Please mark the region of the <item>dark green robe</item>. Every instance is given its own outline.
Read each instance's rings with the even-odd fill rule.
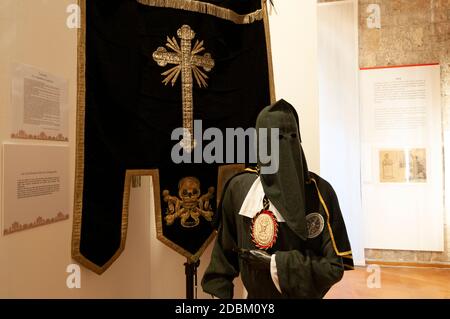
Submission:
[[[273,282],[270,272],[252,269],[232,250],[236,248],[257,249],[251,238],[251,229],[252,219],[239,215],[240,208],[257,175],[250,173],[244,173],[233,178],[226,189],[221,206],[222,217],[217,239],[212,253],[211,260],[202,280],[202,286],[204,291],[217,297],[226,299],[233,297],[233,279],[240,274],[243,282],[248,292],[248,298],[322,298],[333,285],[341,280],[345,268],[352,268],[353,264],[346,231],[336,195],[331,185],[317,175],[310,173],[312,181],[306,185],[306,215],[317,211],[324,217],[325,225],[321,234],[315,238],[304,241],[291,231],[286,223],[279,223],[278,239],[273,247],[266,252],[270,254],[275,254],[279,282],[282,293],[280,295]],[[338,247],[348,248],[342,252]]]

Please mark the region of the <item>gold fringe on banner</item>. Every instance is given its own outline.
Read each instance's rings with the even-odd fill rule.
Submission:
[[[231,21],[237,24],[250,24],[256,21],[263,20],[263,11],[264,10],[260,9],[248,14],[241,15],[231,10],[209,3],[193,0],[137,0],[138,3],[149,6],[167,8],[178,9],[192,12],[196,12],[206,14],[227,20]]]

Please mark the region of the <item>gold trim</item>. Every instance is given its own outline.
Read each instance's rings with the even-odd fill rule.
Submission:
[[[246,168],[245,171],[248,172],[252,173],[259,174],[259,171],[256,169],[250,168]]]
[[[263,17],[265,33],[266,42],[267,56],[268,69],[269,81],[269,85],[271,104],[276,103],[276,93],[274,79],[273,63],[272,56],[271,44],[270,27],[267,6],[268,5],[267,0],[261,0],[261,4],[263,13]]]
[[[77,103],[76,126],[76,155],[74,197],[74,201],[72,235],[71,250],[72,258],[84,266],[100,275],[104,271],[99,267],[88,260],[81,254],[80,249],[83,191],[84,165],[84,137],[85,103],[85,74],[86,24],[86,0],[78,0],[78,4],[81,12],[81,25],[78,31],[77,38],[78,42],[77,53]]]
[[[237,24],[249,24],[263,19],[263,10],[261,9],[255,11],[250,13],[241,15],[229,9],[225,8],[209,3],[193,0],[137,0],[138,3],[149,6],[156,7],[178,9],[193,12],[201,13],[213,16],[227,20],[233,22]]]
[[[319,199],[326,213],[327,217],[327,225],[330,235],[332,242],[333,247],[337,255],[343,257],[345,256],[352,255],[352,251],[339,252],[339,251],[336,244],[332,228],[330,224],[330,214],[327,206],[322,196],[317,184],[316,180],[313,178],[310,179],[314,182],[319,198]]]

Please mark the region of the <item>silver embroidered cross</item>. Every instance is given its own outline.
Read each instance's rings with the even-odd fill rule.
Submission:
[[[203,46],[204,42],[197,40],[193,48],[191,42],[195,37],[195,33],[188,25],[184,25],[177,31],[177,35],[181,40],[180,46],[174,36],[171,38],[167,37],[166,47],[167,47],[175,52],[170,52],[164,47],[159,47],[153,54],[153,59],[159,66],[163,67],[169,64],[175,64],[175,66],[160,74],[166,77],[162,82],[165,86],[169,83],[174,86],[181,72],[182,93],[183,127],[184,131],[183,140],[180,142],[182,147],[189,152],[196,146],[196,142],[193,136],[193,75],[199,87],[207,87],[207,81],[208,77],[201,69],[208,73],[216,65],[210,54],[206,53],[202,56],[197,54],[205,50]]]

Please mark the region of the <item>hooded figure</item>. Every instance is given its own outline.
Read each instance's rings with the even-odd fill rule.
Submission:
[[[301,145],[298,117],[294,108],[283,99],[262,110],[257,119],[256,127],[258,134],[258,166],[256,170],[248,169],[232,178],[225,188],[219,208],[220,222],[218,234],[209,265],[202,280],[202,286],[204,291],[220,298],[233,298],[233,279],[240,274],[249,298],[322,298],[334,284],[342,278],[344,270],[353,268],[352,254],[345,226],[336,195],[331,185],[317,175],[309,171]],[[264,155],[267,148],[270,161]]]

